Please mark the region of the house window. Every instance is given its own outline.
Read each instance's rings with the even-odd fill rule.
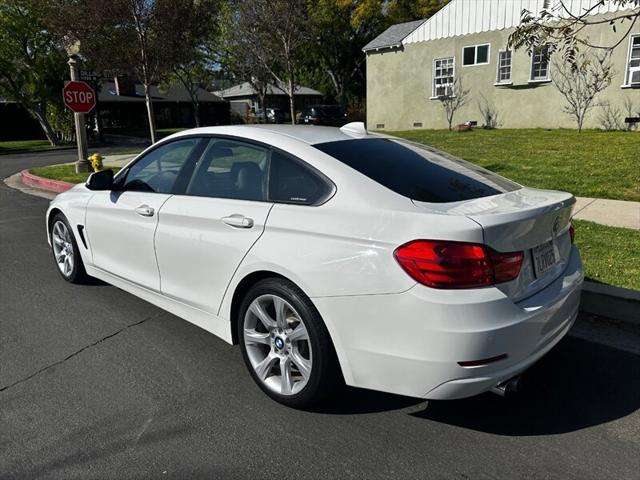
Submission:
[[[630,38],[629,58],[627,68],[626,85],[640,85],[640,35],[635,35]]]
[[[439,97],[449,95],[451,95],[454,82],[455,66],[454,57],[449,57],[447,58],[435,59],[433,69],[433,91],[432,93],[433,97]]]
[[[508,51],[500,51],[498,57],[498,62],[497,83],[512,83],[512,53],[509,49]]]
[[[549,61],[550,51],[548,46],[544,46],[540,47],[536,47],[533,52],[532,57],[531,75],[530,80],[533,81],[544,81],[549,79]]]
[[[480,65],[489,64],[489,51],[490,45],[486,44],[484,45],[468,46],[463,48],[463,66]]]

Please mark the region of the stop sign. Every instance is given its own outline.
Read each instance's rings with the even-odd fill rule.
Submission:
[[[66,106],[76,113],[88,113],[96,106],[96,95],[94,90],[86,83],[82,81],[70,81],[63,87],[63,99]]]

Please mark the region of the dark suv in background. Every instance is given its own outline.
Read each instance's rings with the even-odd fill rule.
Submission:
[[[342,127],[347,121],[347,115],[344,109],[338,105],[313,105],[308,107],[302,112],[301,119],[301,123],[307,124]]]

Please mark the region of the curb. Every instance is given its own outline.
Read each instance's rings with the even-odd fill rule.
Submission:
[[[584,312],[609,318],[637,325],[640,325],[640,291],[638,291],[591,282],[585,281],[583,285],[580,310]]]
[[[32,174],[26,169],[20,172],[20,176],[23,183],[28,186],[53,192],[60,193],[68,190],[74,186],[74,184],[67,182],[56,180],[43,178]]]

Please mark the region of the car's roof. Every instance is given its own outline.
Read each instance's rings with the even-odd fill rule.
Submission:
[[[227,135],[244,136],[248,138],[252,138],[252,133],[257,134],[262,134],[266,132],[286,136],[311,145],[315,144],[346,140],[351,140],[368,136],[366,134],[344,128],[304,125],[257,124],[255,125],[237,125],[208,127],[186,130],[170,136],[174,138],[183,135],[203,134],[213,135],[217,134],[222,135]]]

